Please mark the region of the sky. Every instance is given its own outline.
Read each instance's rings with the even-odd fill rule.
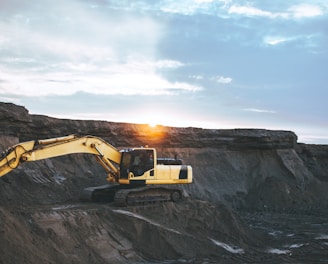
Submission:
[[[13,103],[25,106],[31,114],[38,114],[61,118],[152,124],[181,127],[196,127],[213,129],[256,128],[294,131],[298,136],[298,141],[303,143],[328,144],[328,103],[328,73],[328,0],[320,0],[150,0],[1,0],[0,5],[0,101]]]

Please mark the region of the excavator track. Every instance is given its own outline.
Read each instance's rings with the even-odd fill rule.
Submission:
[[[115,204],[118,206],[141,205],[156,203],[161,202],[166,202],[171,201],[175,202],[179,201],[182,197],[181,191],[177,189],[169,189],[161,187],[149,187],[148,186],[144,187],[131,189],[123,189],[116,192],[115,197]]]
[[[175,202],[179,201],[182,197],[181,191],[178,189],[173,189],[161,187],[145,186],[138,186],[109,184],[97,187],[89,187],[83,190],[80,196],[80,200],[86,202],[114,202],[118,206],[143,205],[156,203],[161,202],[166,202],[171,201]]]
[[[84,202],[114,202],[116,192],[122,188],[122,186],[117,184],[108,184],[104,185],[95,187],[89,187],[84,189],[80,194],[80,200]]]

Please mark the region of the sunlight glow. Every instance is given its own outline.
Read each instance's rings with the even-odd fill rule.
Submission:
[[[159,124],[151,122],[147,124],[152,128],[154,128]]]
[[[170,124],[168,116],[170,116],[170,114],[169,113],[153,112],[148,113],[149,111],[144,112],[143,113],[141,109],[139,113],[135,115],[136,116],[130,120],[134,122],[132,123],[143,124],[147,124],[149,127],[154,128],[157,126],[162,125],[172,125],[177,122],[177,120],[171,120],[171,122],[173,121],[173,124]]]

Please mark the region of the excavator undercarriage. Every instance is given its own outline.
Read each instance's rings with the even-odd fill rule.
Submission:
[[[111,184],[107,184],[102,186],[85,188],[81,193],[80,197],[81,201],[88,202],[112,202],[118,206],[141,205],[158,203],[163,202],[178,202],[182,197],[182,193],[179,189],[175,188],[158,186],[143,186],[127,185]]]

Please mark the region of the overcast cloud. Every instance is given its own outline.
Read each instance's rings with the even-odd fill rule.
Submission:
[[[0,6],[0,100],[23,105],[32,113],[68,118],[97,119],[124,122],[153,123],[177,126],[192,126],[210,128],[258,128],[291,130],[297,133],[301,142],[328,144],[327,104],[328,92],[326,88],[328,77],[326,72],[328,37],[327,39],[328,5],[327,0],[277,0],[273,1],[209,0],[116,1],[112,0],[36,0],[32,1],[16,0],[2,0]]]

